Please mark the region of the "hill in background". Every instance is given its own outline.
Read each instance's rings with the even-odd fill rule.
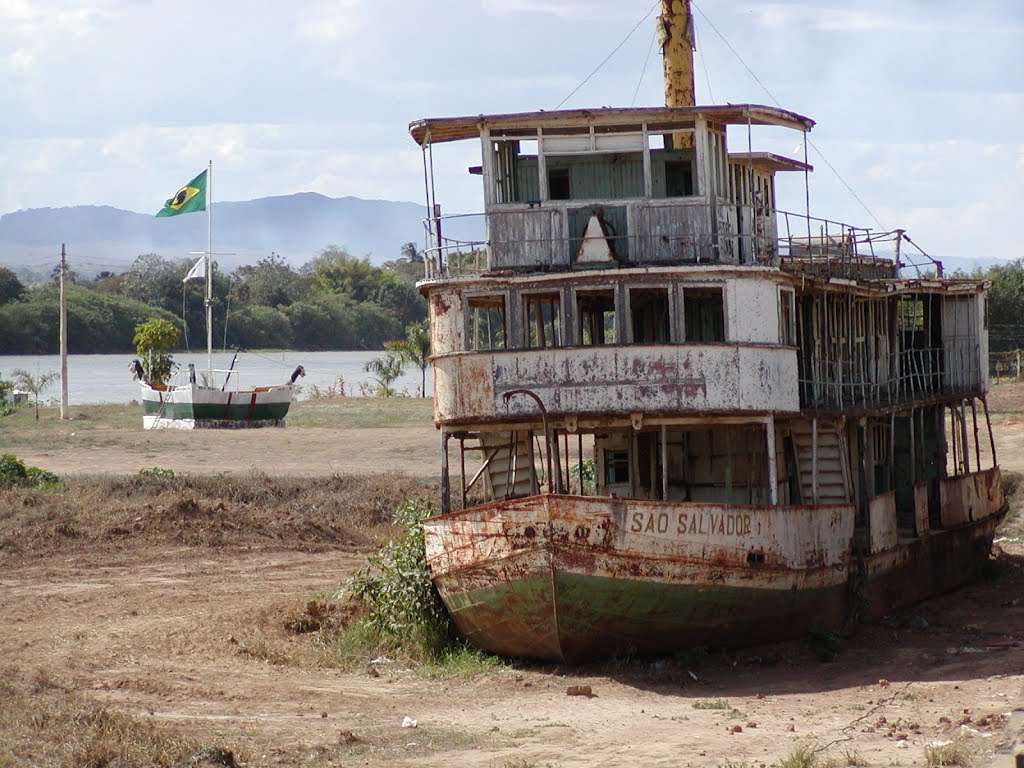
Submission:
[[[330,244],[342,246],[355,256],[368,256],[375,265],[399,257],[402,244],[411,241],[422,249],[424,205],[414,203],[362,199],[354,197],[332,198],[316,193],[302,193],[237,202],[216,203],[213,212],[213,252],[231,254],[215,256],[222,270],[230,270],[276,252],[294,266],[301,266]],[[124,272],[138,255],[151,252],[173,259],[207,247],[207,217],[200,213],[158,219],[153,216],[105,206],[76,206],[60,208],[28,209],[0,216],[0,263],[25,276],[46,277],[59,259],[61,242],[66,244],[71,268],[86,277],[103,271]],[[471,240],[482,240],[482,233],[463,223],[461,232],[455,223],[445,231],[445,236]]]

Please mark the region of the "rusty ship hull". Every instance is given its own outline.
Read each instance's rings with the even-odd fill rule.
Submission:
[[[824,507],[773,507],[639,502],[548,494],[497,503],[435,518],[425,523],[426,548],[433,579],[461,635],[477,647],[506,656],[576,664],[617,654],[658,655],[693,647],[740,646],[795,638],[812,631],[837,631],[975,580],[987,560],[994,532],[1006,509],[1000,496],[976,509],[979,519],[857,560],[849,548],[855,512],[851,505]],[[801,527],[809,534],[796,539],[792,534]]]

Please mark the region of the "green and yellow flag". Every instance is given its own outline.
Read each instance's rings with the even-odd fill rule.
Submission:
[[[156,213],[156,217],[167,217],[191,212],[202,211],[206,209],[206,196],[207,170],[205,170],[175,193],[173,197],[167,200],[163,208]]]

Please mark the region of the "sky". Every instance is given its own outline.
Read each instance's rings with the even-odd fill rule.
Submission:
[[[240,0],[0,0],[0,214],[21,209],[93,204],[151,213],[212,159],[214,200],[240,200],[310,191],[327,195],[423,202],[422,154],[407,132],[417,118],[524,111],[563,108],[662,104],[661,63],[654,41],[655,0],[304,0],[299,3]],[[1024,214],[1024,4],[1021,0],[825,0],[801,2],[694,1],[698,51],[695,55],[697,102],[775,104],[813,118],[811,213],[860,226],[905,229],[933,257],[1024,258],[1016,224]],[[461,142],[435,151],[434,176],[445,213],[481,211],[480,178],[465,171],[480,162],[478,142]],[[802,158],[800,135],[775,129],[756,135],[754,148]],[[779,185],[779,208],[804,210],[802,176],[790,173]],[[746,135],[733,140],[732,150],[746,150]]]

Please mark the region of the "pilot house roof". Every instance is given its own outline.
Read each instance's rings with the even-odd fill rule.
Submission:
[[[486,128],[491,131],[556,128],[594,124],[608,125],[638,123],[657,123],[659,131],[692,128],[697,120],[706,120],[722,124],[749,125],[773,125],[800,131],[810,131],[814,124],[814,120],[789,111],[769,106],[746,104],[714,106],[631,108],[604,108],[421,119],[410,124],[410,134],[419,145],[476,138]]]

